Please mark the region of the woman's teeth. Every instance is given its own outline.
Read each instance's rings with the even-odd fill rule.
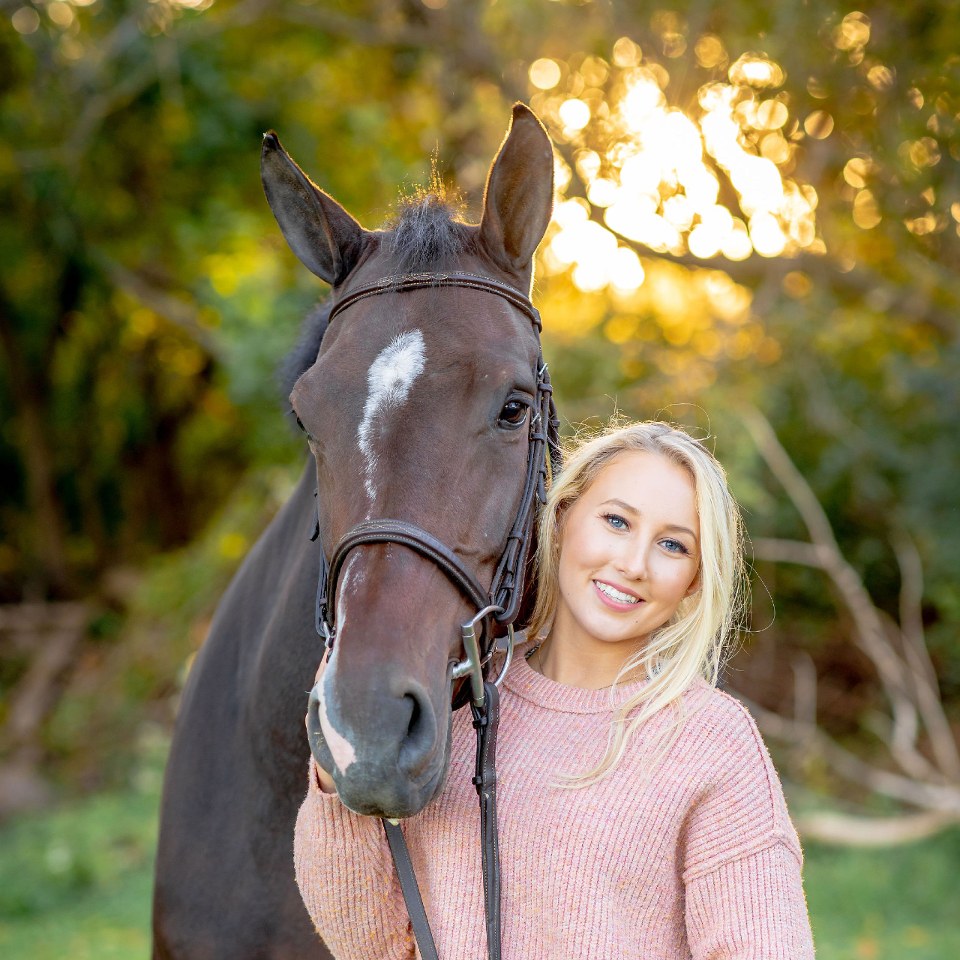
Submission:
[[[622,592],[607,584],[599,581],[594,581],[598,589],[605,595],[617,602],[624,603],[639,603],[639,598],[633,596]]]

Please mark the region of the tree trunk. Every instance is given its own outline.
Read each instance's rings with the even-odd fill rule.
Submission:
[[[32,591],[39,595],[36,599],[46,596],[62,596],[66,594],[69,580],[65,547],[65,525],[56,493],[53,457],[48,419],[45,415],[43,385],[33,376],[16,336],[7,303],[0,303],[0,346],[3,350],[14,407],[14,434],[26,477],[27,506],[32,518],[33,542],[29,545],[39,574]]]

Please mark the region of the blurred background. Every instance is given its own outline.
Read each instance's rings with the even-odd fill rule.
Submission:
[[[747,514],[754,583],[752,628],[727,673],[728,687],[750,705],[773,752],[806,846],[806,886],[820,958],[944,960],[960,956],[956,884],[960,869],[960,432],[960,167],[960,21],[950,0],[627,2],[587,0],[0,0],[0,953],[9,958],[146,958],[152,859],[162,765],[182,682],[230,575],[293,485],[306,451],[290,430],[276,373],[305,313],[326,291],[288,252],[260,192],[260,134],[273,127],[302,166],[370,228],[383,223],[401,195],[430,182],[432,164],[477,219],[485,174],[517,98],[536,109],[557,144],[556,216],[540,252],[535,298],[545,318],[544,344],[566,430],[617,414],[672,420],[710,439]]]

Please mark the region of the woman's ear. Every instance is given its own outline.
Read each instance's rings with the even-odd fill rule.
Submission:
[[[701,590],[702,580],[701,568],[698,566],[697,572],[687,589],[684,595],[685,597],[689,597]]]

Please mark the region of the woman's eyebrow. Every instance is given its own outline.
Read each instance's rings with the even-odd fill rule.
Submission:
[[[695,543],[698,543],[698,538],[696,533],[691,529],[681,525],[669,525],[667,529],[688,534],[692,538]]]
[[[603,502],[600,506],[614,506],[626,513],[632,514],[634,516],[640,516],[642,511],[628,503],[617,498],[612,498]],[[691,529],[681,525],[673,524],[669,524],[666,529],[686,533],[693,539],[695,543],[699,542],[697,534]]]
[[[604,501],[600,506],[615,506],[624,511],[638,516],[641,512],[633,506],[619,499],[614,498]]]

